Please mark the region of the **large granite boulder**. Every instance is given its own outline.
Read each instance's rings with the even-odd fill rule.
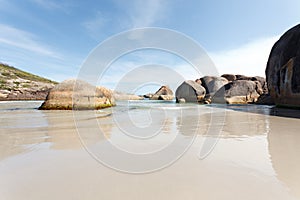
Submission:
[[[69,80],[66,80],[61,83],[57,85],[52,89],[50,91],[45,101],[39,109],[46,110],[70,110],[74,109],[77,110],[100,109],[116,105],[111,91],[103,87],[95,87],[84,81],[72,79]]]
[[[260,95],[262,94],[262,90],[261,85],[259,81],[238,80],[229,83],[224,86],[218,90],[212,98],[212,102],[215,103],[239,104],[243,104],[252,103],[256,102]]]
[[[150,100],[173,100],[174,98],[173,91],[167,86],[162,86],[154,95],[150,97]]]
[[[258,76],[250,77],[252,76],[238,75],[234,75],[236,76],[236,80],[240,80],[255,81],[259,81],[261,85],[262,89],[262,91],[264,94],[268,94],[268,91],[266,79],[263,77]]]
[[[177,103],[186,102],[195,102],[193,103],[201,102],[203,101],[205,96],[206,92],[205,88],[198,83],[192,80],[186,80],[188,81],[184,81],[177,89],[175,94]]]
[[[227,79],[223,77],[211,76],[205,76],[200,79],[202,83],[202,85],[206,90],[206,94],[212,96],[213,96],[215,92],[216,92],[222,87],[228,83],[228,81]]]
[[[200,79],[201,81],[202,86],[206,89],[206,95],[204,101],[204,103],[209,104],[211,103],[211,99],[214,94],[221,88],[229,82],[226,78],[222,77],[212,76],[205,76]]]
[[[266,75],[268,86],[269,92],[271,96],[274,100],[277,105],[289,106],[293,106],[300,107],[300,23],[286,32],[274,45],[271,51],[268,61],[266,69]]]

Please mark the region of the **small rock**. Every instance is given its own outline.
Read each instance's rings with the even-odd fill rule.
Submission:
[[[172,100],[174,98],[173,93],[173,91],[167,86],[162,86],[151,98],[150,96],[150,100]]]

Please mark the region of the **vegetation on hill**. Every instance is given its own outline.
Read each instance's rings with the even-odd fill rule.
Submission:
[[[56,84],[57,82],[32,74],[18,69],[14,67],[10,66],[6,64],[0,63],[0,84],[7,80],[11,79],[15,79],[19,78],[24,79],[30,81],[40,82],[47,83],[51,83]]]
[[[0,63],[0,101],[3,100],[38,100],[45,99],[47,95],[49,90],[55,86],[57,82],[23,71],[11,66],[6,64]]]

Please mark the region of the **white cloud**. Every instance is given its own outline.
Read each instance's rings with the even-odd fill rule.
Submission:
[[[279,38],[279,36],[275,36],[273,37],[263,38],[255,40],[249,43],[236,48],[224,51],[216,52],[212,52],[208,54],[212,59],[216,66],[220,74],[228,73],[235,74],[241,74],[251,76],[259,75],[260,76],[265,76],[265,70],[268,59],[271,49],[274,44]]]
[[[30,33],[10,26],[2,24],[0,24],[0,45],[7,45],[11,47],[11,46],[36,53],[40,55],[44,55],[49,56],[55,58],[61,58],[61,56],[59,55],[54,51],[45,45],[37,42],[37,37],[34,35]]]
[[[0,24],[0,62],[5,63],[29,72],[52,79],[52,80],[61,81],[67,78],[74,77],[78,71],[78,67],[82,61],[82,57],[81,59],[80,56],[75,57],[68,54],[69,53],[55,51],[53,48],[43,43],[39,42],[39,37],[29,32],[12,27],[8,25]]]

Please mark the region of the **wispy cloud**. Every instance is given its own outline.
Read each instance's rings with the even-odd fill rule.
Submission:
[[[38,37],[31,33],[4,24],[0,24],[0,44],[5,45],[14,46],[12,47],[19,48],[25,50],[30,51],[39,55],[44,55],[49,56],[55,58],[60,58],[62,57],[49,47],[47,45],[37,42],[38,38]]]
[[[0,24],[0,62],[12,65],[16,67],[35,74],[49,78],[54,80],[61,81],[67,78],[75,76],[81,61],[81,58],[71,56],[64,52],[64,53],[54,50],[54,48],[47,45],[39,41],[40,39],[39,37],[29,32],[19,29],[13,27],[5,24]]]
[[[124,1],[114,0],[113,3],[121,12],[117,13],[110,13],[105,10],[99,10],[88,20],[82,23],[83,26],[88,32],[92,38],[99,40],[104,33],[111,34],[128,29],[146,27],[155,26],[157,23],[166,18],[169,4],[168,5],[168,0],[138,0]]]
[[[279,36],[274,36],[272,37],[258,39],[236,48],[228,50],[217,52],[213,52],[209,53],[209,57],[210,56],[214,62],[220,74],[228,73],[249,75],[250,76],[258,75],[261,76],[265,76],[265,70],[267,62],[271,49],[274,44],[279,38]]]

